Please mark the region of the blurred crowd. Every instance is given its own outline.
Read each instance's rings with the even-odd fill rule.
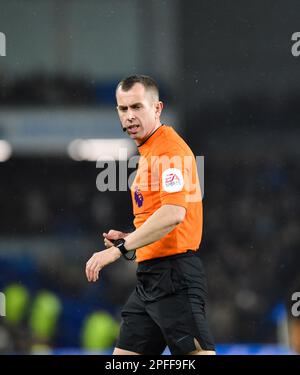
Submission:
[[[204,239],[202,247],[208,275],[211,300],[211,311],[217,339],[222,341],[251,342],[276,342],[277,338],[276,326],[278,317],[275,312],[277,306],[290,298],[292,287],[298,278],[298,269],[300,262],[300,236],[299,227],[300,207],[297,199],[300,186],[297,170],[298,160],[279,156],[275,159],[230,163],[228,160],[217,168],[206,168],[204,209],[205,214]],[[211,171],[218,172],[218,179],[215,178]]]
[[[104,106],[108,105],[113,109],[115,105],[115,89],[117,82],[116,80],[105,80],[99,81],[92,78],[87,75],[57,74],[51,74],[43,72],[37,72],[23,76],[13,77],[2,75],[0,70],[0,107],[16,106],[20,107],[45,106],[49,107],[60,106],[83,106],[90,105]],[[161,81],[161,96],[169,102],[170,96],[166,97],[166,91]]]
[[[36,159],[16,158],[0,165],[2,179],[0,187],[0,198],[2,210],[5,214],[6,220],[0,228],[0,235],[7,235],[13,233],[26,236],[37,235],[52,235],[65,237],[72,236],[81,236],[94,233],[98,236],[102,229],[107,229],[114,225],[121,223],[122,227],[127,225],[133,220],[130,211],[130,195],[126,192],[98,192],[96,185],[96,179],[100,172],[95,163],[76,162],[66,159],[49,158],[45,159]],[[11,199],[5,199],[8,194]]]
[[[64,74],[54,74],[52,75],[40,72],[24,76],[9,78],[4,76],[0,77],[0,105],[3,106],[51,106],[82,105],[103,104],[112,103],[114,99],[114,82],[98,82],[88,77],[68,75]]]
[[[0,319],[0,354],[45,354],[52,353],[60,346],[59,342],[60,330],[66,330],[68,326],[65,326],[61,321],[68,319],[74,324],[74,319],[71,314],[66,316],[67,305],[65,301],[61,299],[53,291],[45,290],[39,290],[33,293],[23,285],[17,283],[7,284],[4,290],[6,315]],[[89,352],[95,350],[104,352],[110,350],[116,339],[119,329],[119,324],[112,314],[105,310],[97,310],[83,314],[81,321],[76,327],[77,332],[73,332],[73,343],[70,347],[78,347],[85,351]]]

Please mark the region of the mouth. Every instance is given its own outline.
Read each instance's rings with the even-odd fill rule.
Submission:
[[[127,127],[127,130],[129,134],[136,134],[139,130],[140,126],[138,125],[131,125]]]

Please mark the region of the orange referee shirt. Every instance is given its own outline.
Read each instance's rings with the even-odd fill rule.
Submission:
[[[203,218],[201,194],[196,162],[194,155],[190,148],[171,126],[162,125],[138,148],[141,155],[136,175],[131,186],[131,191],[134,217],[134,224],[136,228],[142,225],[157,209],[166,204],[178,205],[186,208],[186,215],[184,221],[164,237],[153,243],[136,250],[137,262],[153,258],[162,257],[185,252],[189,249],[197,250],[200,244],[202,233]]]

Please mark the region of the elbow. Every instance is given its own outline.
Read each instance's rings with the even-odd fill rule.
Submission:
[[[183,222],[185,218],[186,213],[186,209],[184,207],[178,206],[173,206],[172,208],[171,217],[172,225],[174,225],[176,226]]]
[[[180,207],[181,210],[178,212],[177,217],[177,225],[183,222],[185,218],[186,213],[186,209],[184,207]]]

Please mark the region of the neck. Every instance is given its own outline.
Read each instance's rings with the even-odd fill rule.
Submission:
[[[136,145],[139,146],[143,143],[146,142],[147,139],[162,125],[159,121],[152,130],[144,139],[135,141]]]

